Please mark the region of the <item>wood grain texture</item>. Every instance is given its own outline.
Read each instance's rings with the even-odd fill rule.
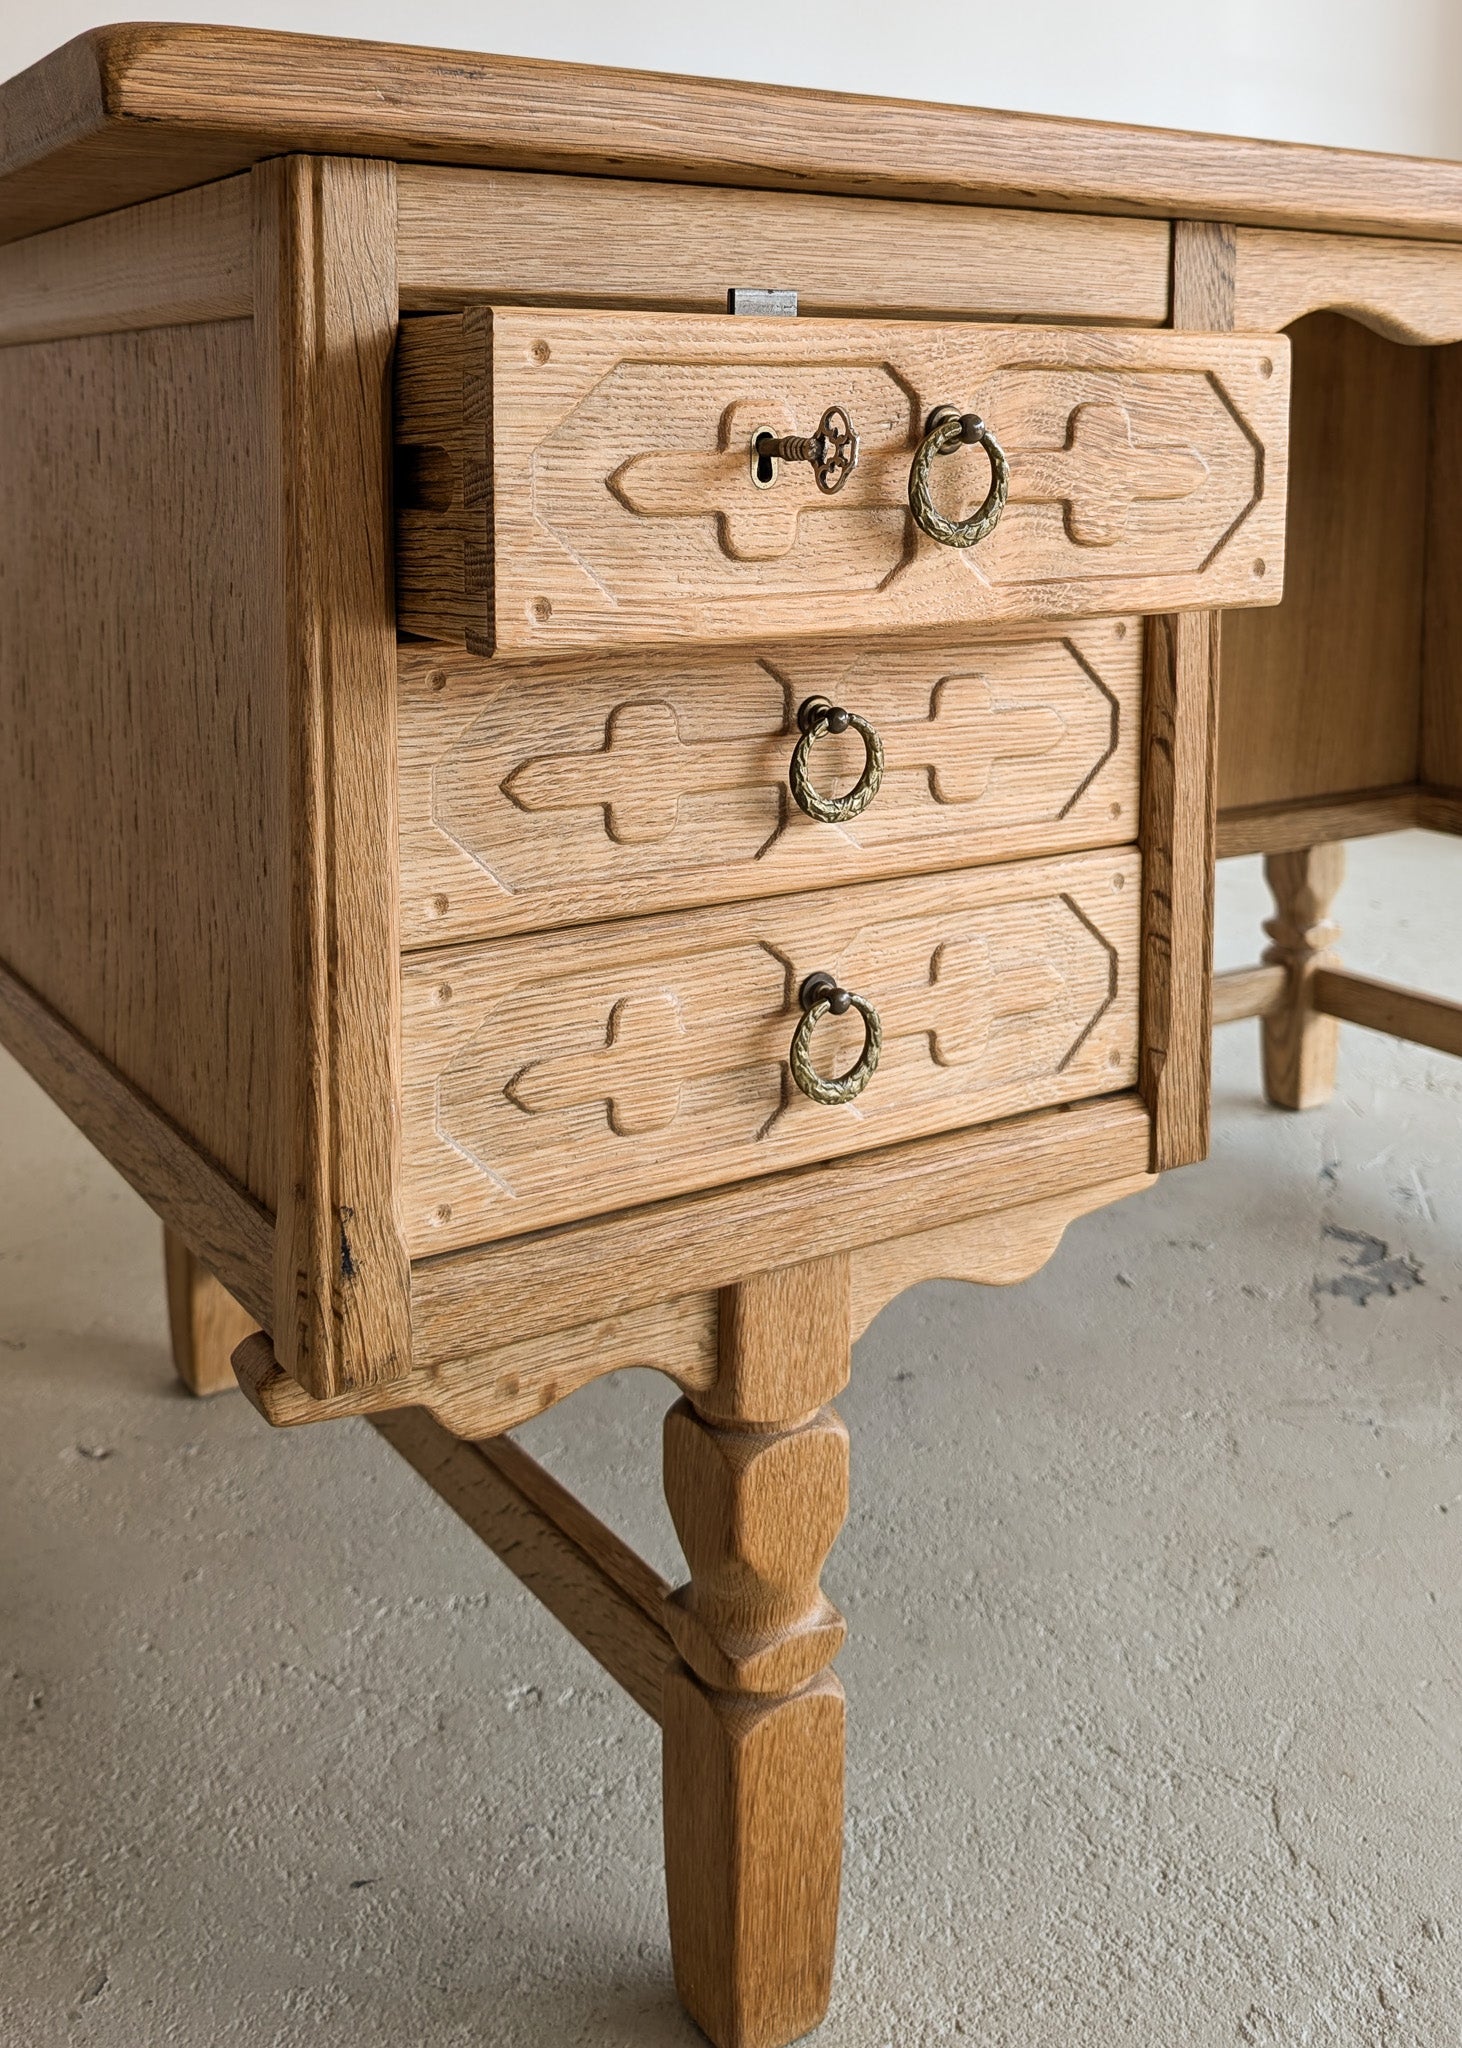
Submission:
[[[1161,325],[1168,315],[1168,223],[758,190],[403,165],[398,171],[400,292],[403,310],[454,310],[467,301],[629,307],[724,313],[730,286],[769,280],[797,291],[802,315],[969,317]]]
[[[289,151],[1091,212],[1203,219],[1462,241],[1462,168],[1449,163],[1000,112],[241,29],[136,24],[98,29],[71,42],[0,89],[0,236],[7,239],[203,181]]]
[[[518,664],[405,645],[400,657],[399,750],[403,944],[416,948],[637,913],[756,898],[844,882],[1131,841],[1138,810],[1142,635],[1136,620],[1074,625],[1060,638],[847,647],[802,644],[698,655],[647,654]],[[886,749],[883,785],[868,810],[842,827],[816,823],[793,802],[787,782],[799,704],[818,693],[871,719]],[[820,742],[813,764],[822,788],[849,788],[863,767],[863,744],[854,733]]]
[[[231,1362],[233,1352],[258,1329],[257,1319],[241,1306],[171,1230],[164,1230],[164,1266],[173,1362],[180,1381],[196,1396],[208,1396],[235,1388],[236,1382]]]
[[[667,1413],[664,1436],[666,1495],[691,1578],[665,1602],[666,1625],[683,1660],[705,1684],[718,1691],[778,1695],[798,1690],[832,1661],[846,1638],[846,1624],[820,1588],[820,1572],[848,1513],[849,1461],[848,1432],[830,1408],[778,1429],[711,1425],[684,1399]],[[848,1327],[845,1283],[841,1337],[846,1352]]]
[[[1295,327],[1290,462],[1292,483],[1285,599],[1273,612],[1232,614],[1225,622],[1219,802],[1225,811],[1409,784],[1417,781],[1424,562],[1427,519],[1429,363],[1426,353],[1387,342],[1352,321],[1320,312]]]
[[[1121,1095],[868,1153],[681,1198],[578,1225],[417,1263],[413,1268],[413,1325],[418,1359],[465,1358],[486,1350],[744,1280],[760,1272],[967,1218],[992,1215],[1009,1206],[1013,1186],[1027,1202],[1148,1171],[1151,1124],[1142,1102],[1133,1095]]]
[[[270,1319],[273,1300],[274,1220],[266,1208],[79,1036],[28,987],[0,965],[0,1041],[166,1224],[261,1322]]]
[[[1239,331],[1270,332],[1286,328],[1310,313],[1325,309],[1348,317],[1391,341],[1408,344],[1452,343],[1462,340],[1462,248],[1406,240],[1245,229],[1236,232],[1233,327]]]
[[[1333,1019],[1319,1013],[1312,998],[1312,978],[1322,968],[1336,964],[1332,947],[1340,932],[1329,918],[1330,907],[1344,877],[1344,845],[1329,844],[1265,857],[1265,876],[1275,900],[1276,913],[1264,926],[1271,940],[1263,955],[1263,964],[1282,968],[1287,979],[1284,1000],[1266,1010],[1262,1027],[1265,1096],[1272,1104],[1295,1111],[1321,1106],[1334,1092],[1339,1032]]]
[[[1151,1174],[1133,1173],[973,1217],[865,1244],[855,1254],[812,1259],[736,1285],[636,1308],[624,1314],[488,1348],[481,1324],[464,1318],[457,1355],[444,1355],[402,1380],[315,1401],[271,1360],[259,1359],[245,1392],[274,1427],[290,1427],[410,1406],[424,1408],[457,1437],[490,1438],[518,1426],[599,1377],[630,1368],[656,1369],[693,1397],[700,1413],[717,1420],[792,1414],[801,1399],[809,1411],[841,1390],[847,1376],[847,1353],[823,1353],[816,1346],[829,1320],[816,1290],[851,1265],[851,1335],[859,1337],[882,1308],[908,1288],[935,1277],[1003,1287],[1028,1279],[1050,1259],[1071,1221],[1151,1186]],[[1273,995],[1285,985],[1282,970],[1259,967],[1216,978],[1215,993],[1235,983],[1234,1001],[1247,1001],[1251,982]],[[753,1316],[771,1337],[760,1352],[749,1343],[744,1323]],[[735,1340],[721,1343],[722,1309],[743,1327]],[[1226,1017],[1260,1014],[1253,1006],[1229,1008]],[[961,1208],[960,1194],[949,1195],[945,1210]],[[417,1358],[425,1348],[418,1330]]]
[[[1152,1169],[1157,1172],[1205,1158],[1209,1139],[1216,738],[1219,649],[1219,615],[1201,612],[1153,619],[1149,624],[1144,710],[1142,1005],[1141,1088],[1153,1116]]]
[[[242,320],[0,349],[0,429],[6,476],[0,527],[0,960],[267,1211],[277,1207],[281,1036],[285,710],[278,672],[268,661],[268,618],[275,563],[266,543],[267,476],[252,325]]]
[[[958,872],[411,955],[403,962],[403,1184],[407,1239],[418,1258],[677,1193],[1131,1086],[1137,1071],[1140,861],[1130,850]],[[825,970],[874,1003],[882,1019],[883,1052],[876,1076],[852,1104],[833,1108],[811,1101],[789,1080],[788,1059],[804,977]],[[820,1073],[846,1073],[862,1052],[863,1020],[854,1013],[820,1024],[813,1050]]]
[[[1267,1015],[1284,1004],[1288,986],[1288,974],[1283,966],[1261,964],[1215,974],[1213,985],[1213,1022],[1215,1026]]]
[[[1257,853],[1300,851],[1309,846],[1393,832],[1432,822],[1426,814],[1430,800],[1427,792],[1411,784],[1389,789],[1361,791],[1336,797],[1320,797],[1219,811],[1217,856],[1225,858]]]
[[[1454,834],[1462,833],[1462,789],[1450,791],[1425,787],[1418,795],[1416,823],[1426,829]]]
[[[359,1388],[322,1400],[313,1399],[270,1357],[252,1354],[245,1392],[259,1413],[274,1427],[290,1427],[410,1407],[424,1409],[455,1436],[479,1439],[498,1436],[540,1414],[584,1385],[613,1372],[634,1368],[658,1370],[684,1391],[711,1390],[717,1381],[717,1296],[702,1292],[492,1349],[462,1346],[463,1356],[442,1358],[398,1380]]]
[[[1443,790],[1462,791],[1462,580],[1456,569],[1462,557],[1462,345],[1435,351],[1431,363],[1425,578],[1419,754],[1421,780]]]
[[[1033,1276],[1055,1253],[1068,1226],[1078,1218],[1154,1185],[1154,1175],[1141,1172],[1037,1202],[1018,1202],[999,1213],[887,1239],[862,1248],[852,1262],[852,1335],[858,1338],[883,1308],[907,1289],[926,1280],[940,1278],[993,1286],[1015,1285]],[[705,1397],[696,1395],[697,1405],[705,1408]]]
[[[821,1590],[820,1571],[847,1515],[850,1443],[840,1419],[820,1401],[846,1384],[850,1341],[850,1261],[842,1255],[781,1268],[722,1291],[719,1325],[720,1373],[713,1396],[675,1404],[663,1427],[666,1497],[691,1575],[665,1602],[666,1625],[684,1662],[668,1676],[665,1697],[665,1825],[667,1888],[677,1985],[688,2010],[715,2042],[742,2048],[790,2042],[821,2018],[828,2002],[835,1945],[842,1840],[843,1702],[828,1669],[846,1637],[845,1621]]]
[[[842,1687],[830,1671],[787,1698],[710,1693],[682,1664],[668,1671],[663,1695],[665,1856],[675,1982],[681,2001],[716,2048],[782,2048],[820,2024],[830,2002],[841,1882],[846,1709]]]
[[[785,1426],[801,1423],[826,1406],[847,1384],[850,1366],[850,1295],[852,1262],[846,1252],[809,1259],[754,1275],[720,1290],[718,1314],[718,1368],[714,1380],[703,1390],[691,1389],[696,1413],[705,1421],[733,1429]]]
[[[1030,1277],[1052,1256],[1071,1221],[1150,1186],[1152,1175],[1129,1170],[1118,1178],[1065,1188],[1057,1194],[989,1209],[989,1190],[976,1180],[944,1194],[944,1216],[984,1199],[987,1213],[860,1245],[857,1253],[811,1258],[720,1289],[652,1303],[609,1317],[491,1347],[492,1319],[462,1314],[455,1323],[417,1325],[417,1360],[442,1329],[458,1333],[456,1351],[445,1350],[401,1381],[356,1390],[315,1402],[270,1359],[259,1357],[245,1391],[271,1426],[288,1427],[408,1406],[426,1409],[457,1437],[489,1437],[515,1427],[603,1375],[630,1368],[656,1369],[693,1397],[700,1413],[723,1422],[791,1415],[835,1397],[847,1380],[847,1347],[827,1349],[823,1337],[833,1323],[822,1290],[851,1284],[851,1334],[858,1337],[883,1307],[906,1289],[933,1277],[1004,1287]],[[1249,976],[1284,979],[1278,970],[1255,968]]]
[[[1173,328],[1180,331],[1227,333],[1234,328],[1237,232],[1231,223],[1184,219],[1173,223],[1171,304]]]
[[[721,1365],[718,1302],[733,1296],[743,1316],[756,1291],[746,1283],[714,1293],[691,1294],[619,1316],[485,1350],[469,1329],[459,1357],[445,1357],[401,1380],[315,1401],[270,1358],[258,1357],[245,1391],[260,1414],[274,1427],[290,1427],[407,1407],[423,1408],[457,1437],[488,1438],[513,1429],[599,1377],[632,1368],[659,1370],[711,1417],[745,1415],[762,1405],[747,1390],[743,1368]],[[863,1246],[851,1261],[851,1330],[856,1339],[891,1300],[924,1280],[939,1278],[1003,1287],[1029,1279],[1054,1255],[1071,1221],[1151,1186],[1151,1174],[1131,1173],[1110,1181]],[[805,1277],[827,1262],[815,1260],[767,1274],[778,1312],[773,1385],[785,1387],[787,1373],[808,1371],[798,1335],[819,1328],[803,1292]],[[1261,1013],[1249,1000],[1251,984],[1276,997],[1284,985],[1283,971],[1259,967],[1215,979],[1215,1022]],[[823,1383],[830,1399],[846,1380],[846,1357]],[[728,1356],[745,1358],[745,1346],[728,1348]],[[1220,991],[1228,998],[1220,1016]]]
[[[247,318],[253,313],[249,179],[234,178],[10,244],[0,251],[0,347],[86,335]]]
[[[1142,805],[1144,872],[1141,1087],[1153,1115],[1152,1169],[1156,1172],[1206,1157],[1210,1137],[1211,1009],[1220,619],[1216,613],[1150,619],[1144,692],[1144,771]],[[1221,222],[1179,221],[1174,223],[1172,303],[1174,327],[1226,331],[1234,322],[1235,229]]]
[[[664,1678],[675,1657],[661,1619],[667,1583],[515,1443],[461,1443],[425,1414],[410,1410],[374,1419],[374,1427],[654,1721],[661,1719]]]
[[[277,1311],[271,1327],[280,1363],[317,1399],[410,1371],[409,1275],[398,1219],[399,998],[396,869],[395,646],[387,553],[386,406],[396,313],[394,184],[390,165],[290,157],[256,172],[256,291],[280,528],[273,536],[282,592],[271,649],[287,679],[290,742],[287,783],[290,816],[287,941],[292,967],[279,1132],[288,1157],[279,1202]]]
[[[658,313],[476,308],[462,315],[425,316],[404,324],[397,368],[399,618],[406,630],[482,652],[550,654],[576,647],[756,637],[862,632],[1275,601],[1283,581],[1288,346],[1283,338],[827,320],[803,324]],[[947,401],[988,419],[1010,461],[1010,502],[996,530],[974,550],[945,548],[916,529],[908,504],[909,466],[931,408]],[[811,433],[829,403],[846,407],[861,436],[859,463],[836,498],[820,493],[809,464],[786,463],[765,489],[754,481],[749,451],[756,432]],[[983,455],[948,458],[939,477],[943,509],[962,518],[986,495],[989,463]]]
[[[1315,968],[1309,983],[1309,999],[1313,1009],[1323,1016],[1349,1022],[1462,1058],[1462,1004],[1428,996],[1416,991],[1321,964]]]
[[[1208,1150],[1211,1055],[1211,996],[1219,616],[1151,620],[1145,690],[1143,837],[1145,861],[1142,1086],[1153,1113],[1153,1169],[1158,1170],[1203,1158]],[[1173,229],[1172,318],[1176,329],[1229,331],[1234,327],[1237,231],[1231,223],[1180,219]]]

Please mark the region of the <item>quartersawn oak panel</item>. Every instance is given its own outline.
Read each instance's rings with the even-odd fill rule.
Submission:
[[[1233,327],[1239,331],[1266,332],[1287,328],[1303,316],[1321,309],[1342,313],[1388,339],[1411,345],[1455,342],[1462,338],[1462,249],[1452,244],[1242,228],[1234,234]]]
[[[1462,581],[1456,570],[1462,555],[1462,345],[1436,351],[1432,362],[1422,687],[1419,751],[1421,779],[1433,788],[1424,822],[1436,829],[1457,830],[1457,798],[1462,789]]]
[[[248,320],[49,342],[0,350],[0,432],[6,475],[0,535],[0,956],[66,1023],[268,1210],[276,1208],[285,881],[283,686],[262,660],[273,590],[254,333]]]
[[[692,1193],[556,1230],[481,1245],[412,1266],[412,1307],[416,1358],[424,1366],[440,1370],[496,1347],[571,1329],[589,1319],[623,1318],[691,1293],[738,1283],[749,1274],[880,1243],[894,1229],[903,1234],[937,1229],[953,1220],[1002,1216],[1015,1198],[1023,1205],[1148,1172],[1151,1120],[1138,1095],[1125,1092],[826,1161],[768,1177]]]
[[[1452,163],[981,109],[245,29],[145,23],[99,28],[69,43],[0,88],[0,241],[222,175],[287,151],[336,152],[376,158],[887,196],[891,198],[1189,218],[1462,240],[1462,169]]]
[[[480,308],[405,322],[398,357],[398,607],[406,630],[487,653],[549,653],[585,646],[879,631],[1277,601],[1283,574],[1288,348],[1284,338],[826,320],[799,323],[677,315]],[[975,550],[945,548],[918,531],[907,504],[909,465],[932,406],[946,401],[984,416],[1011,460],[1010,503],[998,528]],[[809,434],[832,402],[846,406],[863,440],[860,462],[836,498],[819,493],[809,464],[784,463],[770,487],[757,488],[749,456],[758,429]],[[940,503],[960,517],[980,503],[989,480],[982,450],[939,463]]]
[[[1169,311],[1170,231],[1168,222],[701,185],[405,165],[398,167],[398,264],[402,307],[409,310],[458,310],[465,301],[645,306],[724,313],[729,286],[771,279],[798,292],[802,314],[949,316],[1162,325]]]
[[[31,991],[0,963],[0,1041],[176,1235],[262,1323],[272,1318],[274,1218]]]
[[[0,247],[0,345],[249,317],[253,313],[249,180],[233,178]]]
[[[401,647],[399,707],[403,941],[410,948],[1027,855],[1130,842],[1136,831],[1142,638],[1137,622],[1106,620],[1072,627],[1064,637],[937,645],[897,643],[852,649],[798,643],[761,650],[580,658],[548,664],[490,663],[438,649]],[[885,743],[885,780],[868,810],[842,827],[814,822],[793,801],[787,779],[799,703],[817,693],[869,717]],[[862,742],[852,733],[820,742],[812,758],[819,788],[848,789],[863,768]]]
[[[291,817],[289,891],[278,939],[291,968],[285,1024],[290,1052],[278,1110],[286,1160],[276,1236],[276,1314],[270,1332],[279,1361],[318,1399],[410,1371],[409,1268],[396,1214],[399,1098],[394,714],[396,639],[391,605],[385,419],[396,318],[394,169],[388,163],[293,157],[263,166],[254,176],[255,278],[262,383],[268,396],[280,608],[268,653],[280,672],[289,709],[287,770]]]
[[[1322,311],[1295,326],[1290,470],[1295,478],[1285,599],[1275,610],[1231,615],[1223,624],[1218,803],[1224,812],[1410,784],[1417,780],[1420,723],[1424,560],[1426,548],[1430,353],[1390,342],[1340,315]]]
[[[404,1098],[403,1210],[414,1257],[1129,1086],[1137,1070],[1139,858],[1132,849],[844,889],[408,956],[403,965]],[[794,1088],[786,1065],[802,979],[820,968],[873,1001],[884,1019],[883,1061],[864,1094],[842,1108],[815,1105]],[[862,1044],[862,1026],[854,1016],[821,1025],[815,1049],[822,1072],[846,1071]]]

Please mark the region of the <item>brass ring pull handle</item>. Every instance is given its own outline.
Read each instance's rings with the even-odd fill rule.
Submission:
[[[858,816],[872,801],[880,788],[884,770],[884,749],[878,733],[865,719],[816,695],[805,700],[797,714],[802,735],[792,755],[788,773],[789,787],[798,806],[810,817],[821,823],[842,824]],[[815,743],[827,734],[839,735],[852,728],[863,741],[865,760],[863,771],[853,788],[841,797],[824,796],[812,787],[810,779],[810,756]]]
[[[913,458],[909,480],[909,503],[918,526],[935,541],[954,548],[970,548],[985,538],[998,523],[1006,505],[1010,484],[1009,463],[993,433],[976,414],[961,414],[952,406],[940,405],[930,413],[923,438]],[[932,458],[951,453],[958,445],[983,445],[990,464],[991,485],[982,506],[969,518],[959,521],[949,519],[935,507],[930,491],[929,471]]]
[[[818,489],[827,495],[839,493],[858,463],[860,439],[845,408],[836,404],[825,411],[816,432],[810,436],[775,436],[768,430],[759,431],[753,439],[752,464],[754,480],[765,485],[775,480],[774,462],[779,461],[812,463]]]
[[[794,1033],[789,1058],[791,1074],[798,1088],[815,1103],[833,1106],[849,1103],[865,1089],[878,1065],[882,1042],[882,1026],[877,1010],[866,999],[840,987],[832,975],[820,971],[805,978],[798,993],[803,1015]],[[850,1007],[857,1010],[864,1024],[864,1046],[860,1058],[847,1074],[830,1079],[819,1075],[812,1064],[811,1043],[817,1024],[828,1014],[843,1016]]]

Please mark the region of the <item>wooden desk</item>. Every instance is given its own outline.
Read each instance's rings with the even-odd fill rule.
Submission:
[[[0,91],[0,395],[9,488],[0,517],[0,1036],[164,1218],[178,1370],[200,1392],[236,1377],[272,1424],[365,1414],[664,1728],[667,1880],[678,1986],[690,2011],[725,2048],[788,2042],[821,2018],[831,1979],[841,1852],[843,1625],[818,1583],[847,1506],[847,1438],[832,1409],[855,1336],[899,1290],[936,1273],[1001,1285],[1036,1271],[1071,1220],[1206,1150],[1215,785],[1220,850],[1265,850],[1281,902],[1269,957],[1220,989],[1220,1014],[1263,1014],[1275,1099],[1314,1096],[1337,1013],[1442,1042],[1456,1014],[1347,977],[1326,955],[1332,840],[1405,822],[1457,824],[1462,740],[1449,654],[1462,270],[1462,168],[239,31],[151,28],[85,37]],[[664,1476],[690,1574],[673,1592],[504,1434],[601,1373],[648,1364],[674,1382]],[[1214,770],[1221,611],[1227,755]],[[747,311],[726,296],[772,286],[800,299]]]

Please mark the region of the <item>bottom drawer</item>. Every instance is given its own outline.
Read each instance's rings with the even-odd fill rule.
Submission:
[[[403,961],[404,1189],[408,1244],[416,1257],[1132,1085],[1137,1075],[1140,860],[1132,848],[841,889],[415,954]],[[795,1085],[788,1060],[804,979],[822,970],[872,1004],[881,1019],[882,1057],[864,1092],[843,1105],[814,1102]],[[853,1012],[821,1021],[810,1046],[817,1071],[841,1075],[864,1045],[863,1021]]]

